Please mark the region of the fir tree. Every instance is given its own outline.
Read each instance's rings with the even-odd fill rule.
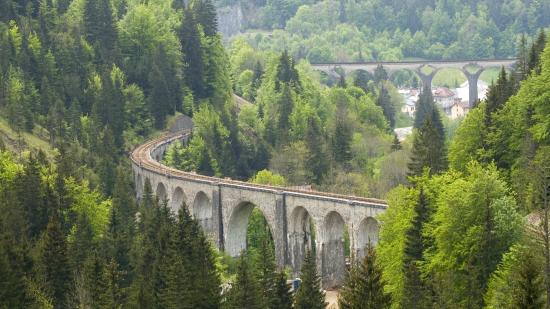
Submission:
[[[210,244],[196,220],[192,219],[185,202],[179,210],[175,234],[176,236],[175,244],[177,254],[181,257],[186,274],[186,278],[194,278],[193,283],[187,287],[188,297],[187,302],[190,308],[218,308],[221,302],[220,293],[220,279],[218,274],[214,265],[214,257],[210,247]]]
[[[384,115],[388,121],[389,125],[392,130],[395,126],[395,121],[396,113],[395,108],[391,102],[391,98],[388,91],[384,85],[382,85],[379,92],[378,96],[376,100],[376,104],[382,108],[383,110]]]
[[[40,274],[41,279],[44,284],[43,288],[50,299],[55,308],[65,308],[69,307],[69,303],[72,283],[71,270],[67,254],[67,244],[57,215],[51,215],[48,225],[43,235],[37,263],[37,273]]]
[[[294,61],[289,56],[286,49],[281,55],[277,67],[275,81],[275,90],[279,91],[281,87],[281,83],[291,86],[295,89],[299,89],[301,86],[299,79],[298,73],[294,65]]]
[[[72,264],[75,270],[79,272],[90,254],[93,250],[93,231],[88,217],[84,212],[78,216],[76,224],[74,227],[76,232],[74,234],[73,240],[70,244],[69,249]]]
[[[382,81],[388,80],[388,74],[387,72],[381,64],[379,64],[376,68],[374,72],[374,79],[376,83],[380,83]]]
[[[314,183],[321,183],[327,171],[327,156],[323,146],[323,140],[318,118],[314,116],[310,115],[307,120],[307,125],[305,137],[306,148],[308,149],[307,158],[308,165],[311,172],[311,181]]]
[[[429,87],[424,87],[421,92],[418,100],[415,105],[415,113],[414,128],[420,128],[424,124],[425,118],[432,114],[433,110],[436,108],[431,90]]]
[[[355,77],[354,82],[354,86],[358,87],[362,89],[367,93],[369,88],[368,84],[371,79],[368,72],[367,72],[363,70],[358,70]]]
[[[546,34],[542,28],[537,38],[533,44],[530,50],[528,58],[528,64],[529,72],[534,72],[539,75],[541,71],[541,55],[546,45]]]
[[[282,87],[282,92],[278,104],[278,127],[280,134],[280,139],[285,141],[288,134],[289,124],[289,119],[293,109],[294,104],[291,89],[286,83]]]
[[[347,88],[347,83],[345,77],[345,75],[343,74],[341,74],[338,82],[338,87],[343,88]]]
[[[424,168],[427,167],[430,169],[430,174],[436,174],[445,170],[447,166],[446,152],[444,130],[440,117],[439,111],[434,108],[425,120],[422,126],[415,133],[413,140],[413,144],[411,156],[411,160],[408,165],[410,176],[422,175]]]
[[[215,7],[211,0],[193,0],[191,3],[191,8],[194,14],[194,16],[198,24],[202,26],[205,36],[215,36],[217,33],[217,26],[218,26]]]
[[[301,278],[302,282],[295,295],[295,301],[294,308],[299,309],[322,309],[326,308],[327,304],[325,301],[325,294],[321,289],[321,280],[317,272],[315,256],[312,255],[311,251],[308,251],[305,256],[301,271]]]
[[[496,84],[491,84],[488,91],[487,95],[485,108],[486,108],[485,114],[485,118],[486,126],[490,128],[492,121],[492,114],[499,110],[513,94],[513,81],[508,79],[508,76],[503,66],[500,72],[496,82]]]
[[[293,296],[287,283],[285,272],[281,271],[282,272],[277,273],[275,279],[275,288],[271,303],[269,309],[293,309]]]
[[[98,254],[94,252],[89,257],[84,264],[83,274],[84,272],[84,285],[87,292],[83,306],[91,308],[105,308],[108,304],[107,292],[108,288],[104,272],[104,263],[98,255]]]
[[[394,138],[392,142],[391,149],[393,151],[398,151],[402,149],[402,146],[399,140],[397,135],[395,134],[394,133]]]
[[[389,308],[391,301],[390,295],[384,292],[384,282],[382,278],[382,271],[376,262],[376,256],[374,248],[369,244],[366,249],[366,255],[363,261],[360,265],[353,265],[351,270],[348,275],[346,282],[340,292],[338,301],[341,309],[378,309]]]
[[[531,309],[541,309],[546,308],[545,289],[544,277],[539,264],[535,260],[532,254],[527,254],[526,259],[522,260],[518,274],[517,285],[511,298],[514,308]]]
[[[348,119],[344,115],[340,115],[342,116],[337,116],[334,134],[332,138],[332,145],[334,156],[335,161],[339,163],[345,164],[351,160],[353,155],[352,154],[351,149],[352,131],[348,123]]]
[[[268,308],[272,308],[274,303],[278,300],[275,299],[276,296],[275,291],[276,277],[275,269],[276,269],[274,253],[270,247],[268,239],[265,236],[260,243],[258,254],[258,259],[255,263],[257,268],[258,280],[260,288],[261,295],[263,300],[264,307]]]
[[[404,283],[403,299],[401,303],[404,308],[428,308],[429,306],[426,284],[422,281],[420,271],[418,266],[424,259],[424,242],[423,233],[424,225],[428,222],[429,212],[428,205],[425,194],[421,187],[419,197],[414,209],[414,214],[411,225],[405,236],[405,245],[403,261]]]
[[[237,272],[235,281],[232,286],[232,287],[227,296],[227,308],[234,309],[246,308],[249,309],[256,309],[265,308],[263,306],[262,297],[259,284],[253,273],[245,255],[242,253],[237,263]]]
[[[206,97],[205,73],[204,64],[204,58],[201,47],[201,40],[200,33],[197,27],[197,23],[191,9],[183,9],[183,19],[179,33],[179,37],[181,45],[181,50],[183,57],[183,62],[185,65],[184,73],[186,86],[193,92],[194,99],[202,99]]]

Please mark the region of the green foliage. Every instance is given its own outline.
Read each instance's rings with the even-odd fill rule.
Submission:
[[[447,157],[445,143],[445,138],[443,125],[440,117],[439,110],[434,107],[426,117],[421,127],[414,133],[412,150],[411,151],[411,160],[409,164],[409,175],[414,176],[418,176],[422,174],[425,168],[429,169],[430,174],[436,174],[445,170],[447,166]]]
[[[384,290],[384,283],[382,277],[382,271],[376,261],[376,254],[375,250],[371,245],[367,245],[366,254],[362,262],[358,264],[353,264],[348,274],[343,287],[340,291],[338,299],[339,307],[343,309],[353,309],[357,308],[374,309],[389,308],[391,301],[390,296]]]
[[[280,175],[272,172],[268,170],[260,170],[250,181],[250,182],[260,184],[264,184],[278,186],[285,186],[286,182],[284,178]]]
[[[242,308],[258,309],[263,308],[262,295],[258,281],[247,260],[247,259],[243,253],[238,261],[237,270],[237,276],[233,286],[228,293],[225,305],[225,307],[233,309]]]
[[[325,301],[325,294],[321,289],[321,280],[317,273],[316,258],[310,251],[307,251],[302,266],[300,278],[301,279],[301,283],[295,295],[295,299],[294,308],[299,309],[322,309],[326,308],[327,304]]]

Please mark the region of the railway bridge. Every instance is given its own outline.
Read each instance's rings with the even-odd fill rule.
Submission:
[[[350,62],[332,63],[312,63],[312,67],[328,74],[334,74],[337,70],[341,70],[347,74],[360,69],[373,74],[378,66],[382,66],[389,75],[400,70],[406,70],[414,72],[421,80],[423,85],[431,88],[433,78],[440,69],[447,68],[452,68],[460,70],[467,78],[469,85],[469,103],[470,107],[474,106],[478,100],[478,92],[477,85],[479,77],[486,68],[503,67],[507,69],[511,69],[518,59],[490,59],[486,60],[435,60],[384,62],[364,62],[354,63]]]
[[[160,162],[166,150],[171,143],[178,141],[186,142],[191,133],[190,129],[173,133],[169,133],[140,145],[130,154],[138,198],[142,195],[145,182],[149,181],[154,192],[159,199],[167,202],[174,212],[185,203],[189,210],[220,249],[233,256],[238,256],[246,247],[247,223],[252,210],[256,207],[262,212],[267,222],[274,241],[276,261],[279,267],[290,266],[296,276],[299,272],[306,250],[315,249],[319,269],[324,287],[334,287],[342,283],[345,275],[344,232],[350,236],[350,250],[359,257],[363,256],[366,244],[370,242],[374,244],[378,241],[378,215],[384,212],[387,206],[385,202],[380,200],[289,188],[255,184],[223,178],[209,177],[182,171],[164,165]]]

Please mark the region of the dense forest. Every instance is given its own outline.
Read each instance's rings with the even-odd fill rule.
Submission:
[[[274,1],[240,0],[221,1],[218,6],[237,5],[243,10],[242,29],[251,44],[257,49],[282,52],[286,48],[295,59],[305,58],[312,62],[395,60],[413,58],[440,59],[459,59],[504,58],[515,56],[520,35],[535,36],[539,28],[550,25],[550,3],[545,1],[495,0],[474,1],[450,0],[416,0],[400,1],[368,0],[364,1],[346,0],[301,1],[295,0]]]
[[[405,4],[389,1],[295,3],[286,1],[255,3],[269,19],[250,20],[250,27],[285,28],[255,42],[238,37],[226,49],[217,30],[215,6],[210,0],[179,1],[97,0],[20,1],[0,0],[0,279],[0,308],[326,308],[313,246],[302,264],[301,287],[291,293],[287,285],[288,271],[276,267],[270,231],[260,211],[255,209],[249,221],[246,250],[236,259],[218,251],[184,204],[176,214],[154,195],[148,181],[140,200],[136,199],[127,156],[132,147],[161,132],[181,113],[192,117],[195,126],[188,143],[171,145],[162,161],[185,171],[281,186],[310,186],[316,190],[386,198],[388,210],[381,218],[379,245],[366,247],[366,257],[359,261],[346,249],[351,266],[337,299],[341,308],[547,308],[550,301],[549,163],[550,153],[550,45],[545,32],[536,29],[548,26],[549,6],[545,1],[517,2],[410,1]],[[373,76],[358,74],[327,85],[303,58],[316,61],[299,45],[276,43],[279,38],[301,27],[300,20],[315,17],[310,34],[291,37],[300,44],[309,44],[307,36],[317,30],[343,43],[327,42],[331,49],[344,47],[347,37],[357,39],[357,48],[344,48],[366,59],[399,59],[403,57],[465,58],[517,55],[518,61],[512,73],[502,70],[484,102],[479,102],[456,128],[435,105],[430,89],[423,89],[414,120],[400,114],[401,97],[381,66]],[[407,124],[415,127],[412,137],[400,143],[392,129]],[[365,49],[362,42],[375,42],[380,35],[388,41]],[[401,44],[411,44],[418,54],[405,52]],[[236,104],[232,93],[239,94],[249,101]],[[474,28],[453,28],[457,22]]]

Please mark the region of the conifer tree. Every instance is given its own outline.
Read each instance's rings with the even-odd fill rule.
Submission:
[[[415,133],[413,140],[413,144],[411,156],[411,160],[408,165],[410,176],[422,175],[424,168],[426,167],[430,168],[430,174],[436,174],[446,170],[447,164],[444,130],[438,110],[434,108],[425,120],[422,126]]]
[[[355,77],[354,82],[354,86],[358,87],[362,89],[367,93],[369,88],[368,84],[371,79],[369,76],[369,73],[363,70],[358,70]]]
[[[88,217],[84,212],[78,216],[77,221],[75,227],[76,232],[74,234],[73,240],[70,244],[69,249],[72,265],[77,272],[81,271],[84,264],[93,250],[93,231]]]
[[[393,151],[397,151],[402,149],[402,146],[399,140],[397,135],[395,134],[394,133],[394,138],[392,142],[391,149]]]
[[[67,251],[67,246],[65,236],[62,231],[60,223],[57,215],[52,215],[42,238],[41,247],[39,251],[37,263],[37,272],[40,276],[44,286],[42,287],[50,299],[55,308],[65,308],[69,307],[69,303],[71,292],[72,282],[71,269],[68,258]]]
[[[259,284],[253,272],[245,254],[242,254],[237,263],[237,272],[235,281],[232,286],[231,290],[228,292],[226,304],[227,308],[234,309],[246,308],[249,309],[258,309],[265,308],[263,305],[261,292]]]
[[[185,82],[187,86],[193,93],[194,98],[198,99],[202,99],[206,97],[206,91],[204,65],[204,58],[201,47],[201,40],[200,33],[197,27],[197,23],[192,11],[188,8],[183,10],[183,18],[179,34],[179,38],[181,45],[181,49],[183,57]]]
[[[376,100],[376,104],[382,108],[385,118],[387,119],[391,129],[395,128],[395,121],[396,113],[395,108],[391,102],[391,98],[388,91],[384,85],[382,85],[379,92],[378,96]]]
[[[299,79],[298,72],[294,65],[294,62],[288,54],[288,50],[284,50],[279,59],[279,62],[277,66],[275,81],[275,90],[279,91],[281,87],[281,83],[291,86],[295,89],[299,89],[301,86]]]
[[[352,131],[348,123],[348,118],[344,115],[339,115],[336,119],[335,129],[334,134],[332,138],[332,145],[334,156],[336,162],[344,164],[348,162],[352,159],[351,145],[352,135]]]
[[[423,125],[425,120],[436,108],[431,90],[429,87],[424,87],[421,92],[418,100],[415,105],[415,113],[414,128],[419,128]]]
[[[513,81],[509,79],[504,67],[503,67],[500,72],[496,82],[496,84],[491,84],[488,91],[486,101],[486,106],[485,118],[486,126],[490,127],[492,120],[492,114],[500,109],[513,94]]]
[[[294,309],[322,309],[326,308],[327,304],[325,301],[325,294],[321,289],[321,279],[317,273],[317,269],[315,257],[309,250],[305,256],[301,271],[301,278],[302,282],[295,295],[295,300]]]
[[[423,189],[421,187],[418,200],[414,208],[414,214],[411,225],[405,236],[405,245],[403,261],[404,285],[403,298],[401,302],[402,306],[406,308],[429,308],[428,295],[428,291],[426,285],[422,280],[419,268],[419,264],[424,260],[424,241],[423,233],[424,225],[428,222],[429,214],[428,203]]]
[[[345,77],[345,75],[343,74],[341,74],[338,82],[338,87],[343,88],[347,88],[347,83]]]
[[[529,52],[528,60],[528,64],[529,72],[534,72],[539,75],[541,71],[541,65],[540,61],[542,52],[543,52],[546,45],[546,34],[542,28],[537,38],[533,44]]]
[[[85,303],[81,305],[91,308],[105,308],[108,304],[107,292],[108,286],[105,277],[104,263],[95,251],[88,258],[84,264],[83,274],[84,272],[84,284],[86,291]]]
[[[278,123],[277,121],[279,132],[279,138],[285,141],[288,134],[289,124],[289,119],[293,109],[294,104],[290,85],[283,84],[280,98],[278,104]]]
[[[366,255],[363,261],[360,265],[353,265],[351,270],[348,275],[346,282],[340,292],[338,301],[341,309],[378,309],[389,308],[391,301],[390,295],[384,292],[384,282],[382,278],[382,271],[376,262],[376,254],[374,248],[369,244],[366,249]]]
[[[541,309],[546,308],[545,289],[544,277],[541,271],[540,264],[536,262],[532,254],[526,254],[525,259],[520,263],[516,289],[512,290],[515,291],[511,297],[514,308],[537,309]]]
[[[194,14],[194,16],[198,24],[202,26],[205,36],[215,36],[217,33],[217,26],[218,26],[215,7],[211,0],[193,0],[191,3],[191,8]]]
[[[376,68],[374,72],[374,79],[376,83],[380,83],[382,81],[388,80],[388,74],[387,72],[381,64],[379,64]]]
[[[307,160],[311,173],[311,181],[315,183],[320,183],[325,175],[327,171],[327,157],[326,152],[323,146],[323,140],[318,118],[314,116],[310,115],[307,120],[307,125],[305,137],[306,146],[308,150],[307,156]]]
[[[204,234],[198,222],[192,218],[184,202],[178,213],[178,219],[175,233],[176,237],[175,244],[177,253],[182,260],[186,274],[186,278],[194,278],[193,282],[187,289],[188,297],[187,302],[190,308],[216,308],[221,304],[220,291],[220,279],[218,274],[214,265],[214,257],[210,247],[210,243]]]
[[[275,271],[276,267],[275,262],[274,253],[269,245],[268,239],[264,237],[261,241],[258,252],[258,259],[256,263],[258,278],[260,288],[261,296],[263,300],[264,307],[268,308],[272,308],[272,304],[276,302],[275,286],[276,282],[276,275]]]
[[[287,283],[286,277],[285,273],[282,271],[276,274],[275,283],[275,290],[273,296],[272,302],[269,308],[272,309],[293,309],[293,296]]]

